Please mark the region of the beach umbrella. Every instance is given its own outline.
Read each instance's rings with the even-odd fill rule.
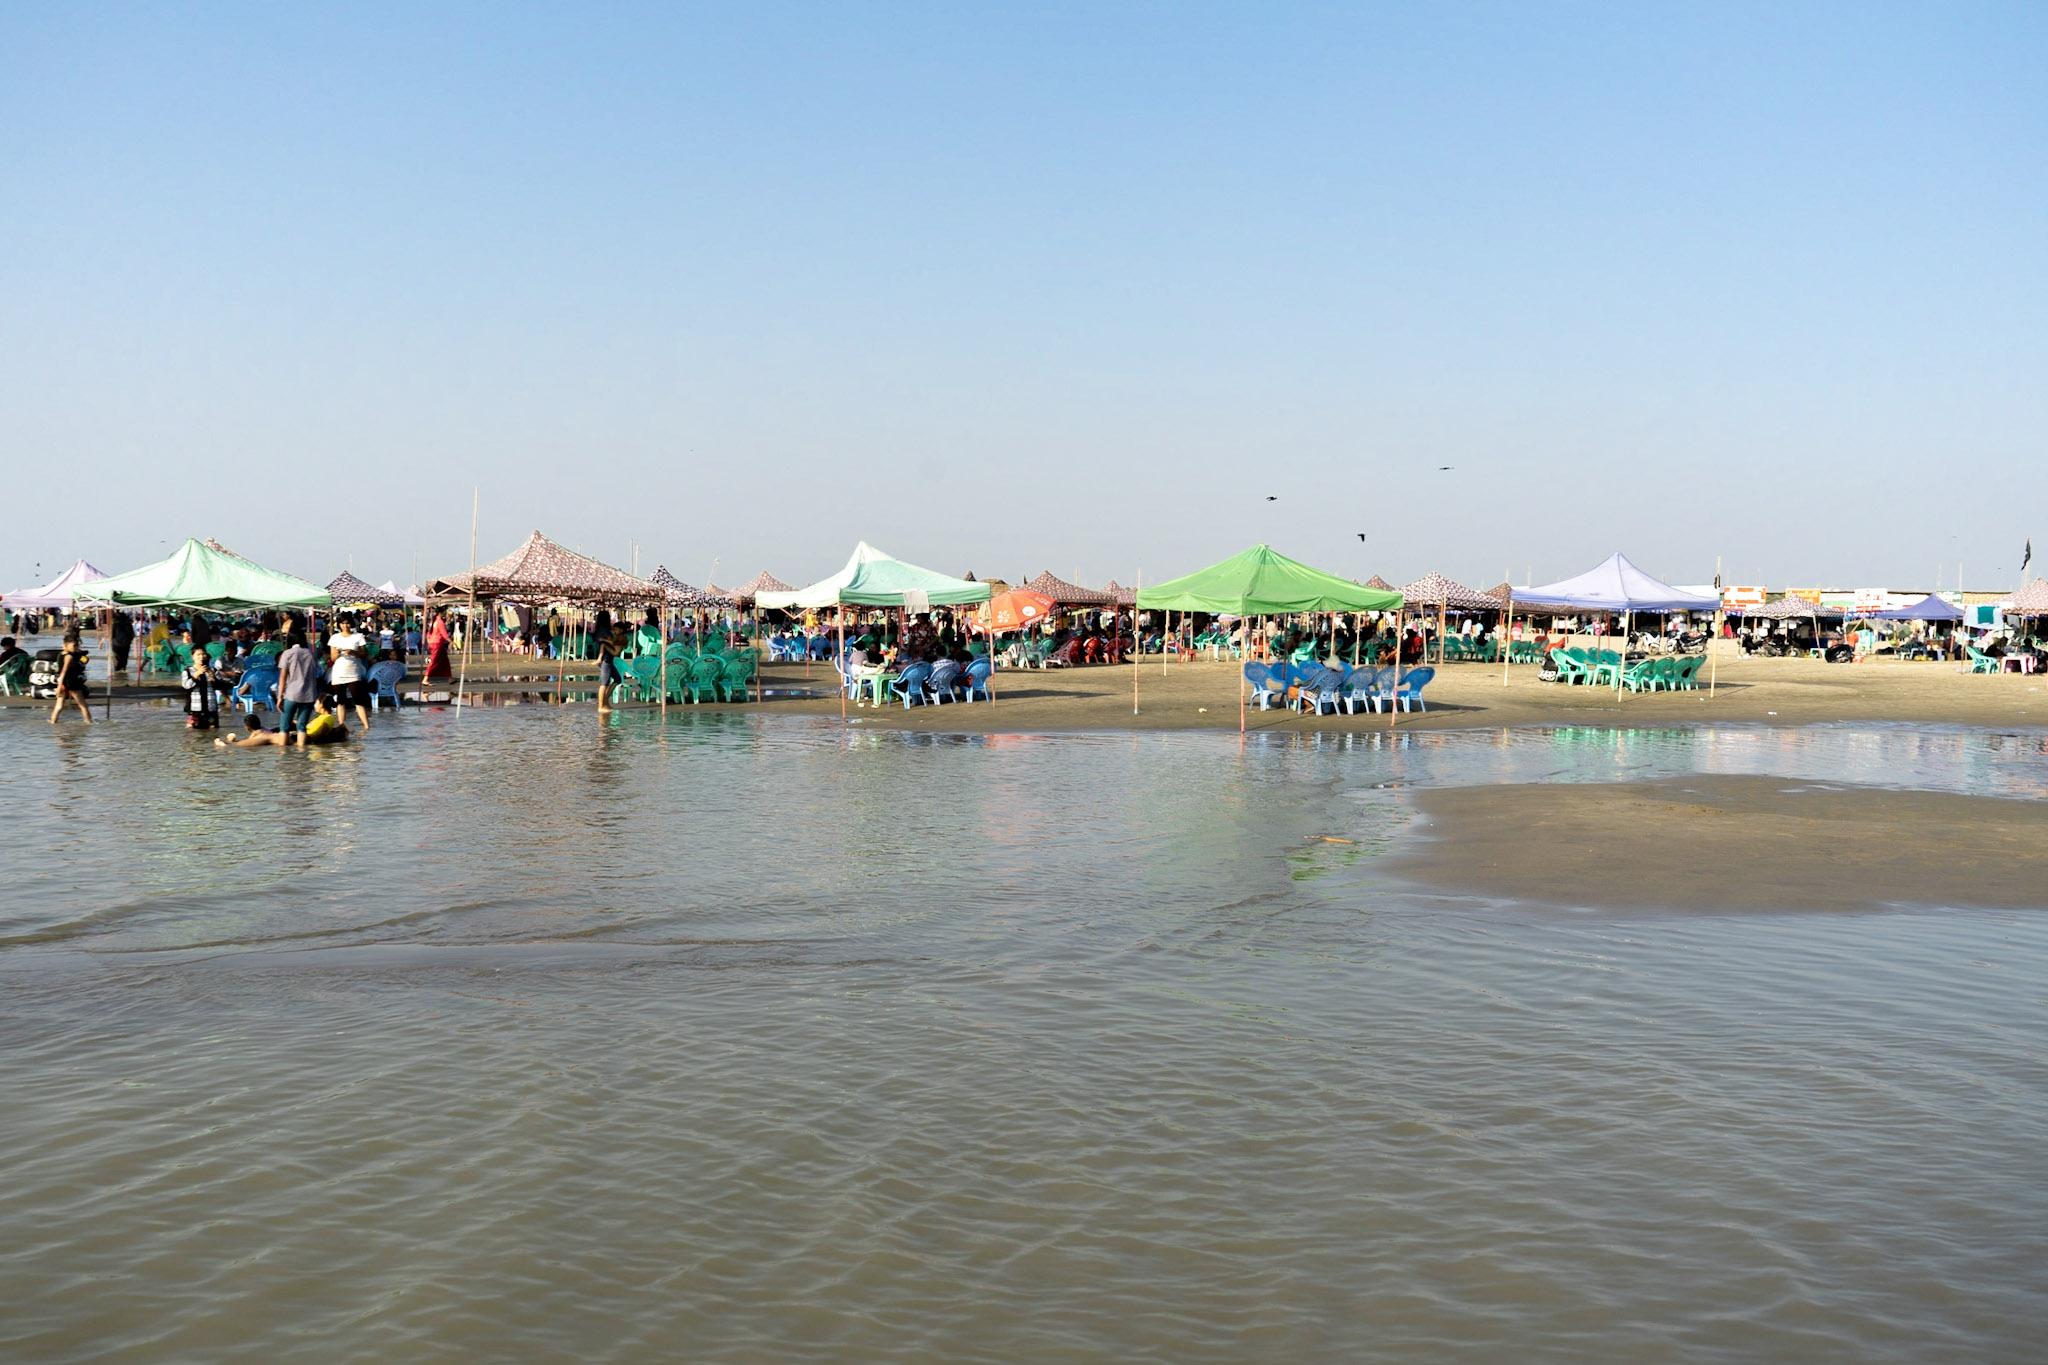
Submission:
[[[997,595],[976,614],[985,632],[1000,633],[1027,628],[1050,615],[1055,608],[1055,602],[1045,594],[1028,588],[1016,588]]]

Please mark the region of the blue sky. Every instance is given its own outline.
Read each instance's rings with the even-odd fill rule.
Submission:
[[[16,5],[0,10],[0,439],[13,496],[0,587],[47,577],[80,553],[119,571],[194,533],[321,581],[349,564],[373,580],[466,567],[471,488],[481,486],[482,555],[499,555],[535,527],[610,561],[737,581],[764,567],[798,582],[835,569],[858,537],[943,570],[1158,580],[1262,540],[1341,572],[1549,580],[1620,549],[1669,579],[1796,583],[2010,583],[2048,495],[2048,8],[2035,4],[932,5]]]

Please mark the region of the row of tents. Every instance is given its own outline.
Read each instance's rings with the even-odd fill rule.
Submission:
[[[5,595],[9,610],[50,611],[102,605],[211,611],[421,606],[429,601],[559,601],[589,606],[807,611],[849,606],[925,610],[987,603],[992,585],[915,566],[862,542],[839,571],[805,587],[793,587],[765,573],[738,589],[696,588],[660,567],[646,580],[565,548],[536,531],[512,553],[474,570],[401,590],[393,582],[374,586],[345,572],[323,587],[255,563],[210,540],[192,539],[161,562],[111,577],[82,559],[49,584]],[[1721,608],[1717,598],[1664,584],[1618,553],[1582,575],[1546,585],[1481,592],[1434,573],[1398,589],[1376,578],[1362,583],[1307,565],[1262,544],[1191,574],[1150,586],[1087,588],[1045,573],[1021,586],[1061,607],[1123,607],[1242,616],[1380,612],[1417,607],[1452,612],[1523,610],[1536,614],[1711,613]],[[1934,596],[1906,606],[1856,614],[1868,620],[1960,621],[1962,610]],[[2007,602],[2008,609],[2024,614],[2048,613],[2048,580],[2034,580]],[[1760,618],[1826,615],[1826,610],[1794,598],[1746,609]]]

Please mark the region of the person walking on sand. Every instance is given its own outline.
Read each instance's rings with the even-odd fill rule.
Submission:
[[[50,723],[57,724],[67,699],[75,706],[88,726],[93,722],[86,700],[87,688],[85,678],[87,654],[82,646],[78,627],[74,624],[64,634],[58,667],[55,700],[49,718]]]

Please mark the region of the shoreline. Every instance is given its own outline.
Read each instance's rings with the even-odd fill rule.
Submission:
[[[1758,660],[1722,658],[1717,692],[1616,694],[1610,690],[1541,683],[1530,665],[1515,668],[1504,686],[1499,665],[1455,664],[1440,668],[1425,692],[1428,711],[1320,715],[1248,708],[1245,732],[1342,734],[1584,725],[1621,729],[1736,723],[1782,726],[1835,723],[1920,723],[2012,730],[2048,729],[2048,676],[1963,674],[1954,665],[1888,662],[1832,665],[1805,659]],[[904,708],[897,704],[846,708],[846,718],[868,728],[960,734],[1237,730],[1239,666],[1203,661],[1161,665],[1156,659],[1139,665],[1137,712],[1132,711],[1132,665],[1096,665],[1064,670],[1003,670],[996,675],[996,701]],[[759,671],[768,697],[753,702],[673,704],[670,710],[839,718],[835,675],[824,665],[768,664]],[[473,672],[467,694],[479,707],[552,702],[558,687],[554,669],[498,655]],[[173,682],[154,680],[143,686],[120,686],[112,696],[117,707],[165,704],[183,695]],[[595,666],[578,662],[563,669],[560,689],[571,705],[591,708]],[[47,699],[0,697],[0,713],[49,708]],[[614,714],[660,709],[653,703],[621,702]],[[104,683],[95,683],[94,714],[106,711]],[[423,690],[415,679],[399,687],[409,697]]]

